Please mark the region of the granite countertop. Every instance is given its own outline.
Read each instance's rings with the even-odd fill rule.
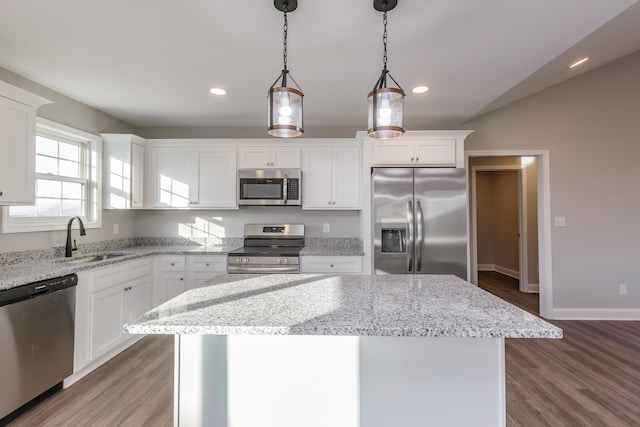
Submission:
[[[454,276],[446,275],[388,275],[382,276],[352,275],[346,276],[309,274],[291,275],[234,275],[222,274],[207,282],[208,286],[188,291],[154,309],[123,327],[126,332],[136,334],[326,335],[375,336],[473,337],[531,338],[562,338],[561,329],[494,296],[485,291]]]
[[[242,246],[242,238],[235,238],[224,243],[194,244],[153,244],[159,239],[151,239],[151,244],[136,246],[118,247],[92,252],[75,253],[72,258],[77,258],[106,253],[117,253],[123,255],[117,257],[99,261],[81,264],[68,263],[68,258],[60,257],[46,258],[11,264],[0,265],[0,291],[38,281],[62,276],[148,256],[159,255],[225,255],[232,250]],[[303,249],[300,256],[334,256],[363,255],[361,244],[358,239],[312,239]]]

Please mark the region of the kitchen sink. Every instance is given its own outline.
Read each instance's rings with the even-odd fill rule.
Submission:
[[[73,264],[82,264],[103,261],[127,255],[129,255],[125,253],[105,253],[101,254],[86,256],[65,258],[53,261],[54,262]]]

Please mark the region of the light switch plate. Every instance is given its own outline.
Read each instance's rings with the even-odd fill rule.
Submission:
[[[566,225],[566,217],[562,216],[558,216],[554,217],[554,226],[557,227],[565,227]]]
[[[330,224],[328,223],[323,223],[323,233],[329,233],[330,231]]]

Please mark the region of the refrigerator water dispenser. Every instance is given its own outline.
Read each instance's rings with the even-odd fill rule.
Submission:
[[[402,253],[406,253],[406,228],[400,229],[384,229],[383,227],[382,232],[381,252]]]

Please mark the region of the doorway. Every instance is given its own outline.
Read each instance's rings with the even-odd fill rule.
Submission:
[[[500,273],[519,280],[518,289],[525,294],[539,292],[540,306],[540,316],[545,317],[552,311],[549,188],[548,150],[522,151],[465,151],[465,163],[469,176],[469,276],[473,284],[478,284],[478,272],[487,270]],[[483,231],[479,229],[478,218],[478,206],[482,207],[482,192],[482,186],[486,189],[487,180],[500,193],[515,187],[516,194],[511,196],[511,208],[504,208],[501,201],[489,199],[490,207],[499,210],[497,229],[504,234],[510,235],[511,247],[501,248],[502,254],[492,258],[492,253],[488,258],[482,254],[482,245]],[[511,209],[510,215],[515,224],[507,225],[503,209]],[[503,235],[499,242],[490,242],[489,248],[494,243],[506,244]],[[492,216],[491,209],[480,214]],[[483,181],[479,190],[477,184],[489,177]]]

